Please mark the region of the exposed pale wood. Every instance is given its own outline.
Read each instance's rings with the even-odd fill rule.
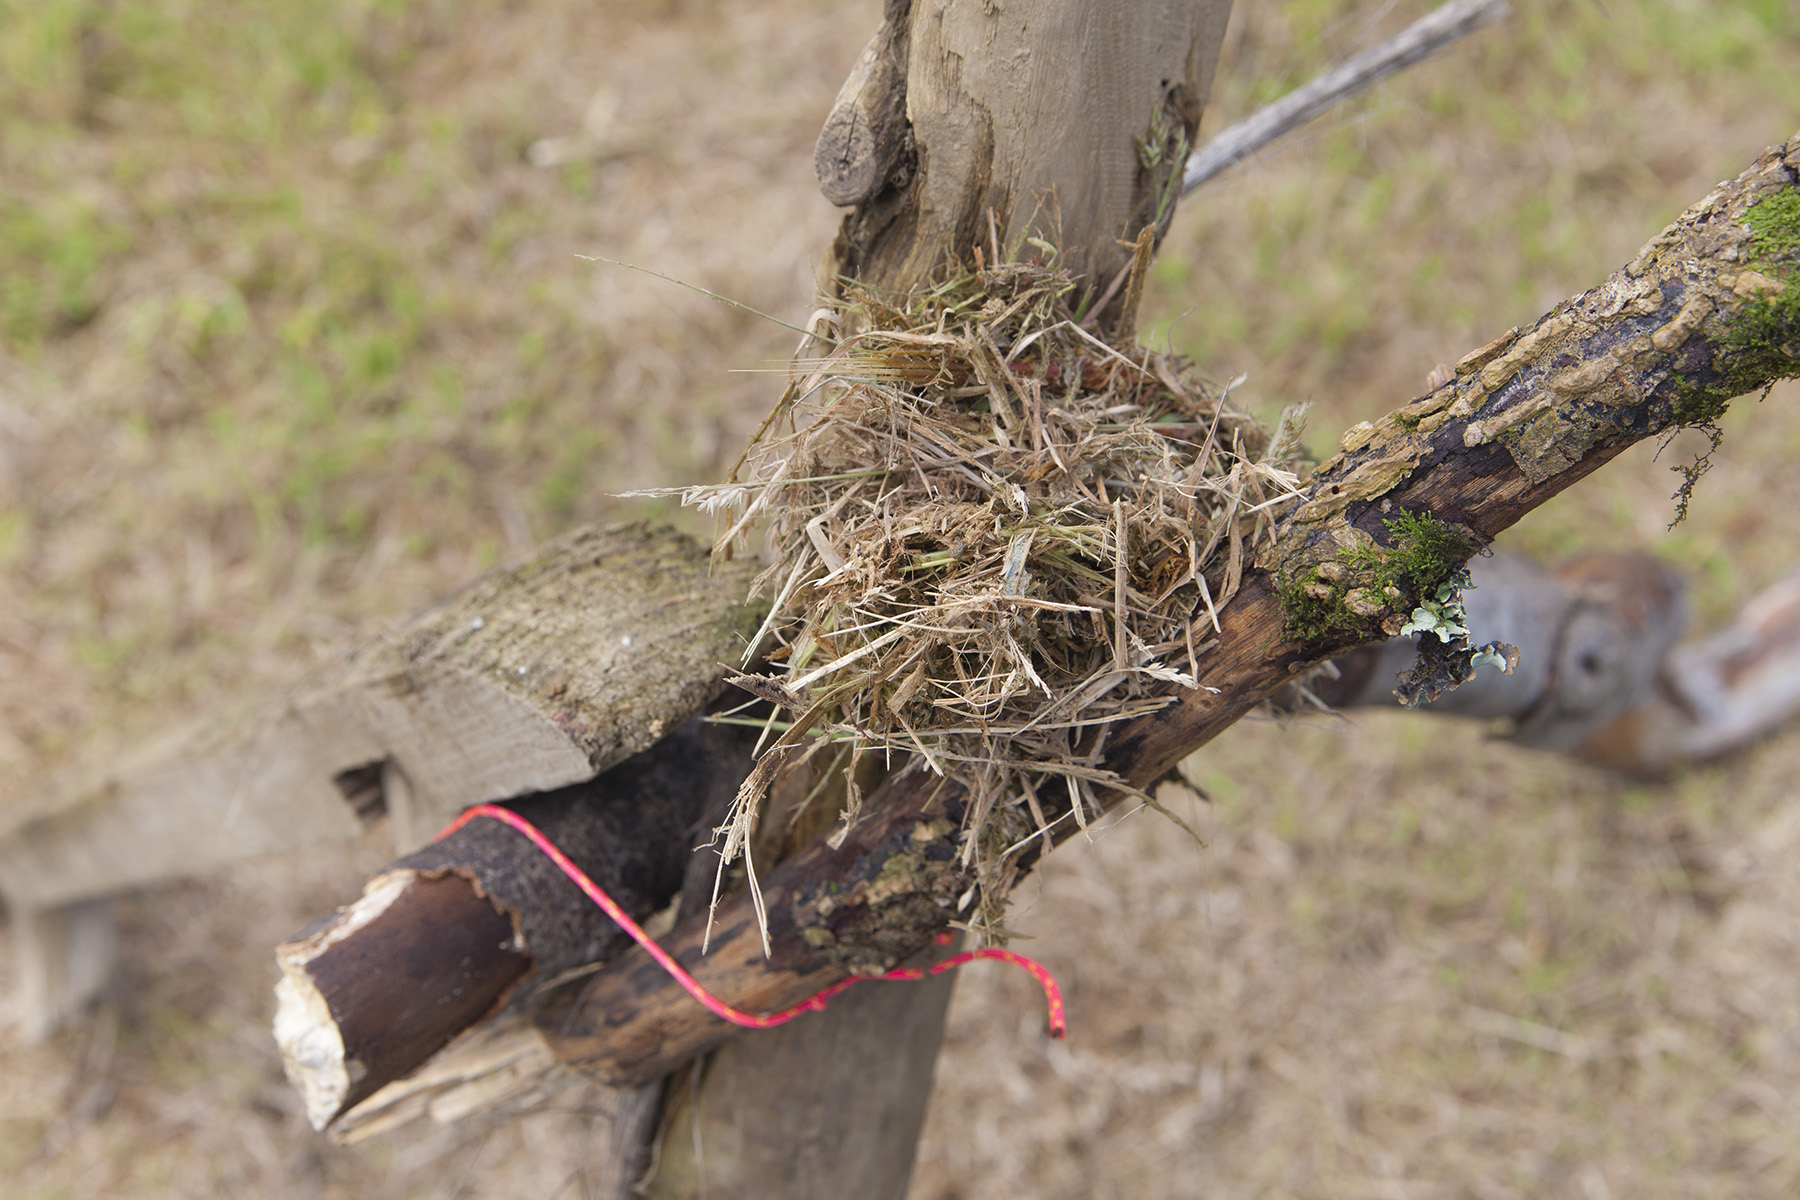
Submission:
[[[433,876],[402,869],[378,876],[360,900],[277,949],[283,976],[277,987],[276,1037],[290,1082],[300,1091],[313,1127],[321,1130],[338,1113],[437,1052],[458,1033],[490,1013],[515,983],[531,970],[532,960],[517,943],[512,920],[461,875]]]
[[[581,530],[547,545],[525,563],[496,571],[260,709],[232,722],[171,739],[114,763],[0,833],[0,891],[11,904],[40,909],[212,868],[231,860],[355,836],[362,822],[334,778],[372,765],[388,780],[404,776],[401,849],[420,844],[464,806],[581,781],[653,743],[713,696],[759,615],[741,605],[748,567],[711,565],[704,547],[670,531],[639,526]]]
[[[348,1112],[329,1129],[333,1139],[353,1146],[421,1118],[448,1125],[472,1116],[496,1117],[521,1115],[554,1106],[575,1109],[588,1116],[591,1141],[583,1191],[584,1200],[630,1200],[643,1171],[645,1154],[660,1109],[662,1085],[620,1090],[579,1079],[557,1061],[534,1028],[519,1013],[511,1012],[470,1030],[415,1075],[395,1081]]]
[[[845,221],[830,271],[882,287],[905,290],[998,243],[1003,253],[1035,235],[1059,247],[1064,262],[1096,293],[1129,263],[1128,245],[1146,224],[1171,216],[1176,179],[1197,128],[1229,13],[1229,0],[1150,0],[1123,6],[1086,0],[1017,0],[1002,6],[977,0],[915,0],[910,9],[905,106],[918,167],[905,187],[883,190]]]
[[[1349,431],[1343,453],[1320,467],[1302,504],[1223,611],[1218,646],[1199,661],[1198,689],[1181,692],[1168,707],[1109,732],[1103,762],[1139,787],[1152,782],[1309,666],[1353,646],[1386,639],[1382,624],[1418,600],[1409,596],[1309,641],[1296,640],[1283,609],[1281,587],[1356,547],[1392,553],[1384,519],[1405,508],[1464,526],[1475,545],[1487,540],[1636,441],[1720,410],[1732,396],[1800,372],[1800,313],[1770,302],[1800,284],[1794,230],[1779,247],[1755,246],[1745,212],[1773,198],[1790,212],[1800,196],[1799,134],[1702,200],[1599,287],[1461,360],[1450,383],[1383,419]],[[950,917],[967,881],[953,864],[963,794],[914,770],[892,777],[865,801],[864,815],[838,850],[817,844],[782,865],[765,882],[775,954],[763,962],[748,901],[738,897],[721,909],[710,955],[700,962],[698,928],[684,922],[665,942],[711,990],[736,1006],[762,1012],[795,1003],[853,970],[877,970],[920,948]],[[642,957],[628,953],[545,1013],[545,1029],[560,1056],[604,1077],[627,1081],[653,1077],[727,1037],[730,1030],[683,996]],[[1340,589],[1359,585],[1334,571]],[[1034,859],[1042,839],[1022,855]]]
[[[362,897],[276,949],[283,972],[275,1030],[287,1073],[306,1099],[310,1119],[318,1129],[396,1079],[407,1076],[465,1029],[492,1014],[528,975],[540,983],[571,969],[607,960],[627,943],[627,935],[520,832],[494,820],[478,819],[391,865],[369,882]],[[695,845],[727,802],[749,766],[756,730],[694,720],[594,780],[506,802],[506,807],[531,823],[634,918],[641,920],[669,904],[683,883]]]
[[[528,1110],[546,1104],[572,1080],[569,1071],[556,1059],[538,1031],[521,1012],[510,1011],[468,1030],[414,1073],[390,1083],[344,1113],[328,1127],[334,1140],[352,1145],[425,1117],[447,1125],[475,1113]]]
[[[46,909],[11,906],[9,919],[17,982],[13,1017],[27,1040],[40,1041],[60,1022],[75,1015],[104,992],[113,977],[118,936],[112,899],[98,898]]]

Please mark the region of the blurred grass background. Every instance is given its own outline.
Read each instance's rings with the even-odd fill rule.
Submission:
[[[59,772],[179,720],[265,694],[364,633],[571,524],[646,512],[613,492],[715,478],[762,415],[791,334],[669,285],[574,257],[589,253],[641,263],[799,320],[836,217],[811,184],[810,143],[876,14],[874,0],[338,2],[0,0],[0,818],[35,801]],[[1647,786],[1513,750],[1475,729],[1395,715],[1284,726],[1249,722],[1191,761],[1205,851],[1142,816],[1056,857],[1017,923],[1071,990],[1072,1042],[1045,1044],[1029,983],[972,971],[960,986],[914,1191],[923,1200],[970,1196],[1787,1196],[1800,1192],[1800,885],[1799,738]],[[1192,352],[1265,412],[1311,400],[1313,445],[1422,391],[1426,373],[1599,279],[1712,184],[1800,125],[1800,16],[1781,0],[1540,2],[1296,135],[1187,202],[1155,272],[1153,337]],[[405,1132],[359,1152],[334,1149],[307,1131],[267,1039],[271,943],[350,895],[386,855],[378,835],[339,854],[254,864],[129,900],[126,983],[94,1023],[37,1049],[0,1035],[0,1189],[21,1196],[579,1196],[586,1161],[578,1107],[520,1121]],[[1646,546],[1690,572],[1703,619],[1716,619],[1795,564],[1800,418],[1788,386],[1738,408],[1688,523],[1664,533],[1689,437],[1633,451],[1508,535],[1533,553]],[[1206,128],[1218,128],[1429,8],[1417,0],[1239,0]]]

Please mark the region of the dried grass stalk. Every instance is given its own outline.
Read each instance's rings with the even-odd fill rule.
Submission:
[[[793,363],[789,389],[726,485],[687,491],[687,502],[735,513],[717,547],[725,554],[765,517],[771,553],[758,587],[775,589],[775,611],[745,658],[766,664],[745,686],[788,711],[793,723],[768,750],[785,759],[810,739],[845,740],[860,752],[916,753],[927,769],[957,776],[971,792],[962,853],[981,883],[962,915],[971,927],[991,933],[1013,872],[1008,862],[1047,825],[1043,801],[1065,791],[1074,821],[1085,825],[1096,789],[1126,786],[1097,764],[1107,725],[1168,704],[1173,686],[1192,687],[1216,612],[1234,593],[1247,547],[1270,535],[1277,508],[1298,493],[1290,422],[1272,436],[1180,356],[1109,346],[1081,328],[1066,272],[1013,262],[973,272],[901,301],[851,284],[840,305],[815,315],[815,331]],[[728,856],[746,851],[771,771],[754,772],[722,831]],[[844,825],[858,818],[853,789]]]

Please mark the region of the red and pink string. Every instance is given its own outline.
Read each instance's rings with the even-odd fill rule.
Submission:
[[[915,982],[982,958],[1017,965],[1033,977],[1045,991],[1051,1037],[1062,1038],[1067,1031],[1061,991],[1050,971],[1032,958],[1004,949],[991,947],[958,953],[927,967],[900,967],[872,977],[852,976],[828,987],[804,1001],[773,1014],[763,1015],[737,1010],[708,991],[643,930],[641,926],[537,827],[514,811],[495,804],[479,804],[466,810],[437,836],[440,841],[475,819],[484,817],[504,823],[525,836],[697,1001],[721,1019],[746,1028],[761,1029],[781,1025],[809,1011],[823,1011],[830,999],[867,978]],[[938,945],[947,945],[953,937],[945,932],[937,937]]]

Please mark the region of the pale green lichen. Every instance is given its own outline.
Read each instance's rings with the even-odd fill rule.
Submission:
[[[1517,649],[1498,642],[1475,647],[1469,633],[1461,591],[1471,585],[1465,563],[1483,547],[1473,532],[1423,513],[1404,512],[1384,523],[1394,543],[1386,547],[1368,543],[1340,552],[1336,559],[1316,565],[1306,578],[1284,584],[1280,596],[1290,635],[1304,641],[1375,640],[1380,637],[1421,634],[1417,662],[1396,682],[1395,695],[1409,708],[1427,702],[1472,677],[1479,665],[1492,665],[1509,674],[1517,662]],[[1369,602],[1378,597],[1387,603],[1377,606]],[[1400,614],[1410,611],[1411,618],[1403,621]]]
[[[1300,577],[1284,581],[1279,592],[1288,636],[1302,643],[1342,639],[1365,640],[1383,632],[1383,616],[1412,611],[1454,580],[1469,558],[1483,548],[1480,540],[1464,527],[1434,519],[1430,513],[1403,512],[1383,522],[1393,542],[1385,547],[1371,541],[1339,552],[1336,558],[1317,565]],[[1378,597],[1386,604],[1372,609],[1366,601]]]
[[[1467,619],[1459,588],[1453,581],[1447,581],[1438,588],[1434,596],[1421,599],[1410,620],[1400,631],[1401,636],[1417,633],[1429,633],[1446,643],[1469,636],[1469,631],[1463,622]]]
[[[1472,678],[1478,666],[1491,665],[1509,675],[1516,665],[1519,653],[1516,647],[1498,641],[1475,647],[1468,629],[1462,590],[1473,585],[1465,568],[1439,587],[1433,597],[1422,600],[1400,635],[1433,634],[1433,638],[1420,637],[1418,659],[1398,681],[1394,693],[1404,706],[1416,707]]]

